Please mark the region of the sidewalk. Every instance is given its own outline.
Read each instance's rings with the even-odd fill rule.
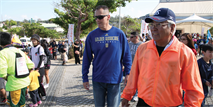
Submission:
[[[66,107],[90,107],[94,107],[93,93],[92,78],[92,66],[91,64],[89,72],[90,71],[88,75],[89,76],[90,90],[88,91],[83,88],[82,75],[82,65],[78,64],[79,65],[75,65],[74,58],[69,60],[67,64],[63,66],[62,67],[62,62],[60,59],[59,61],[60,57],[58,54],[58,60],[51,60],[51,65],[49,73],[50,79],[49,87],[46,89],[47,97],[46,101],[43,101],[43,104],[39,106],[42,107]],[[206,105],[209,105],[209,107],[213,107],[213,97],[208,97],[206,100]],[[135,107],[137,103],[138,102],[130,102],[130,107]],[[122,82],[121,85],[121,95],[124,88],[124,84]],[[30,98],[27,102],[26,100],[26,105],[27,107],[30,102],[31,104]],[[46,80],[44,76],[44,85]],[[7,107],[9,106],[4,106]],[[121,103],[120,106],[121,107]]]

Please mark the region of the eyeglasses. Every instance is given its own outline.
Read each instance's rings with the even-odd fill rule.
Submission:
[[[154,28],[154,26],[157,28],[159,28],[169,24],[170,23],[151,23],[148,25],[150,28]]]
[[[131,36],[130,38],[137,37],[135,36]]]
[[[105,16],[109,16],[107,15],[97,15],[99,16],[95,16],[95,20],[99,19],[100,20],[104,18]]]
[[[182,38],[179,40],[186,40],[188,39]]]

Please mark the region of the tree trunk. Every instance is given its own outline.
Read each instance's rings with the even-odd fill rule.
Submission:
[[[81,23],[82,22],[78,21],[76,31],[75,36],[77,40],[80,40],[81,28]]]

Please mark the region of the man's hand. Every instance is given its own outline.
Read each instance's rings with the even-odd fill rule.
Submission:
[[[128,104],[129,101],[127,99],[123,98],[122,103],[122,107],[129,107],[130,104]]]
[[[129,75],[126,75],[125,78],[124,82],[124,86],[126,86]]]
[[[84,82],[83,85],[86,90],[90,90],[89,89],[90,85],[89,87],[89,82]]]
[[[210,87],[211,87],[211,84],[207,81],[206,80],[206,85]]]

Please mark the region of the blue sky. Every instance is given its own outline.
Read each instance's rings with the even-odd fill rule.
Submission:
[[[0,0],[0,21],[5,20],[9,20],[11,19],[17,21],[22,21],[25,19],[30,20],[28,19],[34,18],[32,19],[36,20],[40,18],[42,20],[47,20],[51,18],[53,18],[57,16],[58,15],[54,13],[55,3],[60,2],[60,0]],[[130,17],[137,18],[141,16],[145,15],[151,12],[156,7],[159,2],[159,0],[142,0],[134,1],[134,0],[131,2],[126,4],[126,7],[122,7],[121,10],[121,16],[125,16],[129,15]],[[117,9],[117,11],[113,13],[109,14],[112,16],[119,15],[119,9]]]

